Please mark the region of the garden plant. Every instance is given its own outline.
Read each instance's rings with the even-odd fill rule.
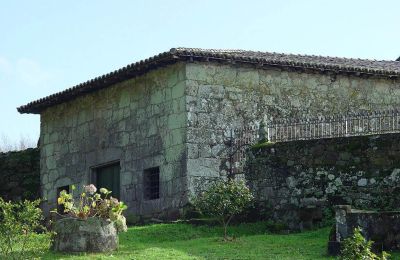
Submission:
[[[42,224],[43,217],[41,209],[39,208],[40,200],[31,201],[27,200],[18,202],[4,201],[0,196],[0,259],[28,259],[34,257],[35,247],[34,243],[38,235],[37,233],[45,233],[46,229]],[[49,243],[49,238],[45,240]]]
[[[228,226],[234,216],[244,211],[249,205],[253,199],[253,196],[249,189],[243,181],[231,180],[223,181],[225,180],[218,180],[212,184],[208,189],[201,193],[198,197],[194,199],[194,205],[203,215],[216,218],[220,222],[223,227],[224,233],[224,240],[228,241],[227,230]]]
[[[390,255],[384,251],[383,251],[381,256],[376,255],[375,253],[371,251],[371,247],[374,241],[367,241],[363,236],[361,232],[361,228],[357,227],[359,228],[355,228],[352,236],[344,240],[343,247],[340,258],[343,260],[387,260]]]
[[[118,248],[119,242],[118,233],[127,231],[126,220],[122,213],[127,207],[124,203],[111,196],[112,192],[104,188],[100,188],[98,193],[96,187],[92,184],[83,187],[83,192],[78,195],[75,199],[74,195],[75,187],[71,186],[72,193],[69,193],[65,190],[61,191],[57,202],[62,208],[61,218],[54,223],[54,230],[55,234],[53,242],[53,250],[64,252],[103,252],[112,251]]]
[[[96,217],[108,220],[115,222],[118,231],[123,232],[127,231],[126,220],[122,213],[127,207],[124,203],[111,196],[112,191],[110,191],[105,188],[100,188],[99,193],[97,193],[97,188],[92,184],[84,186],[84,190],[80,195],[78,200],[75,200],[73,192],[76,188],[73,184],[71,187],[72,192],[68,193],[65,189],[61,191],[57,201],[58,204],[63,206],[63,217],[71,217],[85,220],[86,219]],[[57,213],[56,210],[51,212]]]

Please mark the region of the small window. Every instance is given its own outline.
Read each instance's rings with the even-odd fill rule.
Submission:
[[[68,185],[66,186],[58,187],[57,190],[57,200],[60,195],[60,192],[64,190],[68,193],[70,192],[70,189]],[[57,202],[57,212],[60,214],[65,214],[64,211],[64,205],[59,205]]]
[[[147,200],[151,200],[158,199],[160,196],[160,188],[159,171],[159,167],[153,167],[155,168],[151,168],[144,170],[144,198]]]

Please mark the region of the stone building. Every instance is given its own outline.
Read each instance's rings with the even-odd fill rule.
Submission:
[[[47,201],[45,210],[55,208],[57,191],[71,184],[80,187],[85,184],[92,183],[110,188],[120,198],[128,204],[130,213],[140,215],[151,215],[166,218],[176,218],[194,190],[209,179],[226,175],[229,164],[225,161],[230,134],[230,129],[263,120],[267,117],[281,117],[304,116],[394,108],[400,106],[400,61],[380,61],[271,53],[236,50],[215,50],[176,48],[57,93],[17,108],[20,113],[32,113],[41,115],[40,147],[41,151],[41,194]]]

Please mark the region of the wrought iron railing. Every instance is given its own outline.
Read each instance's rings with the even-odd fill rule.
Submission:
[[[232,147],[231,168],[233,173],[238,173],[242,172],[245,161],[245,151],[247,147],[258,142],[261,139],[266,139],[272,142],[279,142],[328,138],[346,137],[366,135],[370,135],[392,133],[400,133],[400,111],[396,110],[386,110],[384,111],[364,112],[340,115],[311,117],[305,118],[284,118],[271,120],[264,125],[254,124],[232,130]]]
[[[277,142],[297,140],[303,140],[340,137],[347,137],[365,135],[369,135],[400,132],[400,112],[396,110],[390,110],[386,111],[380,111],[341,115],[329,116],[322,116],[315,118],[279,119],[266,124],[266,135],[269,141],[273,142]]]

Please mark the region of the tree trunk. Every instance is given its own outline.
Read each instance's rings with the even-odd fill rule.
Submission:
[[[223,223],[224,231],[224,241],[227,241],[227,227],[228,223],[226,222]]]

